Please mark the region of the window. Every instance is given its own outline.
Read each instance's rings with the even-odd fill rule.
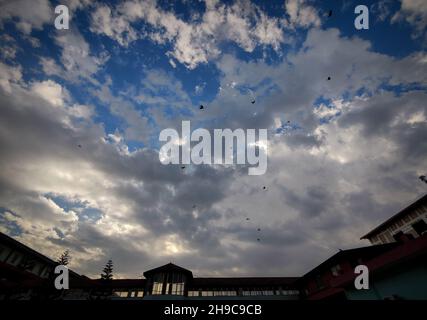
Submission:
[[[274,295],[274,290],[263,290],[262,293],[262,295],[266,296],[270,296]]]
[[[322,277],[319,275],[317,275],[315,279],[316,285],[318,289],[321,289],[325,287]]]
[[[128,296],[128,291],[117,291],[116,290],[115,295],[122,298],[127,298]]]
[[[215,290],[214,292],[214,296],[237,296],[236,291],[232,290]]]
[[[203,296],[213,296],[213,291],[202,291],[201,294]]]
[[[422,235],[423,233],[427,232],[427,225],[424,220],[420,220],[412,224],[413,229],[417,232],[418,235]]]
[[[165,274],[163,273],[157,273],[159,274],[155,274],[153,278],[153,282],[152,295],[161,295],[163,290],[163,286],[165,278]]]
[[[179,273],[168,273],[166,279],[166,283],[165,294],[178,295],[183,295],[184,293],[184,287],[185,277],[183,274]]]
[[[199,291],[198,291],[190,290],[192,291],[188,291],[188,296],[199,296]]]
[[[171,294],[174,295],[183,295],[184,291],[184,283],[172,283],[172,287]]]
[[[393,235],[394,240],[398,242],[401,241],[401,237],[405,234],[401,231],[397,232],[397,233]]]
[[[153,285],[152,294],[155,295],[160,295],[162,294],[163,284],[162,282],[154,282]]]
[[[20,259],[20,254],[18,252],[14,252],[9,261],[9,263],[13,265],[17,265]]]
[[[338,276],[342,274],[342,270],[340,265],[339,264],[334,266],[331,269],[332,275],[336,277],[337,276]]]
[[[136,292],[138,294],[136,295],[138,298],[142,298],[144,296],[144,292],[141,288],[141,290]]]

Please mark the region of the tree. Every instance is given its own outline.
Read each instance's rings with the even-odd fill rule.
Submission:
[[[112,280],[113,278],[113,263],[111,259],[110,259],[105,266],[101,275],[101,279],[104,280]]]
[[[61,255],[59,259],[57,261],[58,264],[61,265],[67,266],[69,263],[71,259],[71,257],[69,251],[70,250],[65,250]]]

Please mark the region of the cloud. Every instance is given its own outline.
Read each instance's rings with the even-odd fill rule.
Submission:
[[[314,7],[309,5],[310,1],[304,0],[286,0],[285,3],[286,11],[290,18],[289,21],[289,25],[293,28],[300,27],[304,28],[308,28],[312,26],[316,26],[316,27],[320,26],[321,22],[318,11]]]
[[[0,85],[4,91],[8,92],[10,93],[12,89],[11,85],[20,81],[22,77],[22,68],[19,66],[13,67],[0,62]]]
[[[81,77],[96,83],[93,77],[108,60],[109,56],[106,52],[102,52],[98,57],[91,54],[89,45],[82,35],[76,30],[72,29],[65,32],[58,31],[55,36],[55,42],[61,49],[61,55],[60,60],[63,67],[63,71],[51,58],[41,58],[41,62],[43,69],[48,75],[53,74],[59,75],[71,81],[76,81]]]
[[[173,12],[166,11],[158,7],[156,1],[139,1],[134,0],[123,2],[112,10],[109,6],[102,5],[98,6],[92,16],[91,30],[96,33],[105,35],[115,40],[123,46],[127,46],[132,42],[140,38],[148,38],[159,44],[170,43],[173,48],[168,54],[190,69],[194,69],[197,65],[206,63],[211,59],[216,58],[221,52],[220,43],[225,42],[233,42],[247,52],[251,52],[258,46],[271,46],[277,51],[283,41],[283,31],[277,18],[267,16],[258,6],[247,2],[238,1],[231,5],[225,5],[215,1],[206,1],[206,10],[199,20],[187,22],[175,16]],[[150,31],[137,31],[133,25],[141,21],[149,26]]]
[[[179,77],[179,67],[167,73],[160,68],[143,68],[138,79],[123,90],[118,86],[122,75],[103,68],[105,55],[93,54],[96,42],[74,30],[52,33],[57,53],[39,58],[44,74],[36,77],[17,62],[0,63],[0,228],[49,256],[56,257],[67,247],[73,253],[72,269],[96,277],[107,258],[114,260],[118,277],[139,277],[141,271],[172,261],[192,269],[196,275],[299,275],[338,250],[365,244],[358,240],[363,233],[394,213],[424,189],[417,177],[424,173],[427,154],[426,109],[427,58],[423,51],[399,58],[376,52],[370,42],[357,37],[345,37],[336,29],[315,29],[317,13],[308,1],[289,1],[288,24],[266,15],[257,6],[243,2],[227,4],[208,2],[206,10],[185,20],[179,16],[150,2],[128,1],[113,8],[95,4],[91,27],[127,46],[142,36],[162,45],[167,58],[192,68],[213,58],[218,88],[202,113],[194,107],[192,97],[196,84],[202,89],[204,82],[187,83]],[[247,169],[239,166],[164,166],[159,162],[157,141],[159,128],[178,128],[182,119],[191,119],[193,129],[199,125],[208,128],[269,128],[269,153],[267,174],[255,178],[247,175]],[[284,59],[271,65],[264,59],[242,59],[238,52],[217,54],[223,47],[216,40],[232,42],[248,52],[264,45],[274,48],[287,39],[283,31],[290,28],[308,28],[299,48],[282,52]],[[108,118],[99,117],[104,111],[115,118],[117,130],[106,130]],[[143,141],[143,147],[131,148],[129,141]],[[286,134],[277,134],[277,127],[286,128]],[[150,28],[138,28],[143,20]],[[211,82],[207,81],[205,91],[210,91]],[[184,70],[186,75],[199,70]]]
[[[30,34],[33,29],[42,29],[44,24],[50,23],[53,19],[53,10],[48,0],[33,0],[35,1],[18,0],[14,1],[2,0],[0,3],[0,26],[6,21],[16,18],[17,20],[16,25],[19,30],[26,34]]]
[[[415,31],[413,35],[415,37],[420,37],[425,35],[425,31],[427,28],[427,3],[422,0],[401,0],[401,7],[399,11],[394,14],[391,20],[393,24],[393,22],[401,21],[403,20],[415,27]]]

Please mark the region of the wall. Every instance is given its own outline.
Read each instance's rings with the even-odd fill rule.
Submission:
[[[412,266],[400,267],[381,275],[370,280],[370,290],[357,290],[353,287],[346,291],[346,295],[349,300],[372,300],[389,298],[393,295],[397,295],[403,299],[416,300],[427,299],[427,261],[416,263]]]

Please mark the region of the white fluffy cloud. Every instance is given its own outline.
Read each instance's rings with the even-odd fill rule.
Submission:
[[[302,27],[307,28],[313,26],[320,26],[321,23],[318,12],[313,6],[309,5],[310,1],[306,0],[286,0],[285,5],[286,11],[290,18],[290,26],[294,28],[297,27]]]
[[[107,6],[102,5],[98,6],[92,15],[91,31],[108,36],[125,46],[141,37],[147,37],[160,44],[171,43],[173,48],[169,55],[192,70],[200,63],[206,63],[209,59],[217,57],[221,51],[220,46],[221,42],[228,41],[233,42],[246,51],[251,52],[258,46],[270,46],[277,50],[284,39],[283,31],[279,19],[267,16],[258,6],[247,2],[238,1],[230,5],[221,4],[216,1],[206,1],[206,10],[200,18],[189,22],[180,19],[171,12],[160,9],[154,1],[143,1],[131,0],[122,3],[112,10]],[[138,22],[145,22],[151,29],[150,31],[138,32],[132,25]]]

